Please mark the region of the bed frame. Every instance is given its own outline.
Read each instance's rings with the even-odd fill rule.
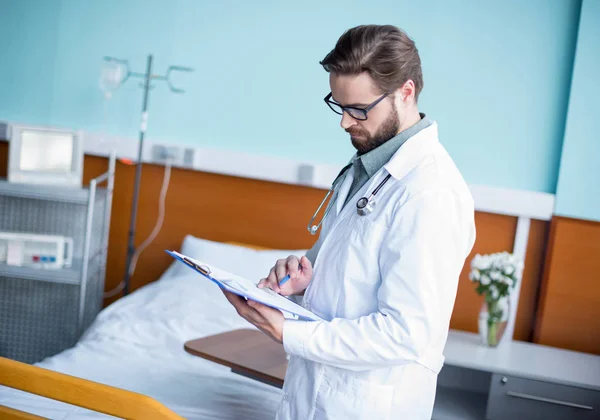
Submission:
[[[121,418],[147,420],[161,419],[170,420],[179,420],[183,418],[148,396],[76,377],[16,361],[0,357],[0,384],[5,386],[95,411]],[[0,406],[0,418],[8,420],[18,419],[22,420],[45,419],[45,418],[1,405]]]

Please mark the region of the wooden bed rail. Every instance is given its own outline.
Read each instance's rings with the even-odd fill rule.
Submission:
[[[152,398],[141,394],[114,387],[53,371],[47,369],[0,357],[0,385],[2,385],[70,404],[121,418],[132,419],[143,419],[152,420],[156,419],[179,420],[183,418]],[[41,419],[41,417],[6,407],[0,406],[0,417],[10,419]]]
[[[0,418],[4,420],[49,420],[49,419],[25,412],[15,409],[1,405],[0,406]]]

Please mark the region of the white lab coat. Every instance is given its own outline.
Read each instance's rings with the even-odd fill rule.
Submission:
[[[324,223],[316,246],[319,250],[315,263],[313,278],[303,297],[303,305],[326,320],[311,322],[286,319],[283,330],[283,345],[290,358],[283,389],[284,395],[277,414],[278,420],[341,419],[387,419],[430,420],[432,413],[438,374],[444,362],[443,353],[456,294],[459,275],[475,240],[474,203],[468,187],[438,138],[436,122],[405,142],[387,164],[368,181],[343,208],[352,180],[353,168],[339,188],[337,199]],[[366,216],[358,216],[355,203],[360,197],[369,195],[389,172],[392,176],[376,196],[377,204],[373,212]]]

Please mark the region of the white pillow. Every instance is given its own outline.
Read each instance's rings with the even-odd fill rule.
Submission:
[[[257,250],[251,249],[241,246],[217,242],[195,237],[191,235],[187,235],[184,239],[180,252],[185,255],[202,261],[229,272],[246,278],[254,282],[258,282],[262,278],[266,277],[277,259],[287,258],[290,255],[296,255],[300,257],[306,253],[306,250]],[[178,267],[173,274],[178,275],[183,273],[187,273],[188,268],[178,262]]]

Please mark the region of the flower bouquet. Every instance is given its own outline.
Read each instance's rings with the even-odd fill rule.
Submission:
[[[508,321],[509,311],[509,297],[522,273],[523,267],[523,262],[512,254],[505,251],[486,255],[476,254],[471,262],[470,280],[475,284],[475,289],[478,294],[484,296],[484,301],[479,316],[479,332],[485,345],[494,347],[498,345],[503,335]]]

